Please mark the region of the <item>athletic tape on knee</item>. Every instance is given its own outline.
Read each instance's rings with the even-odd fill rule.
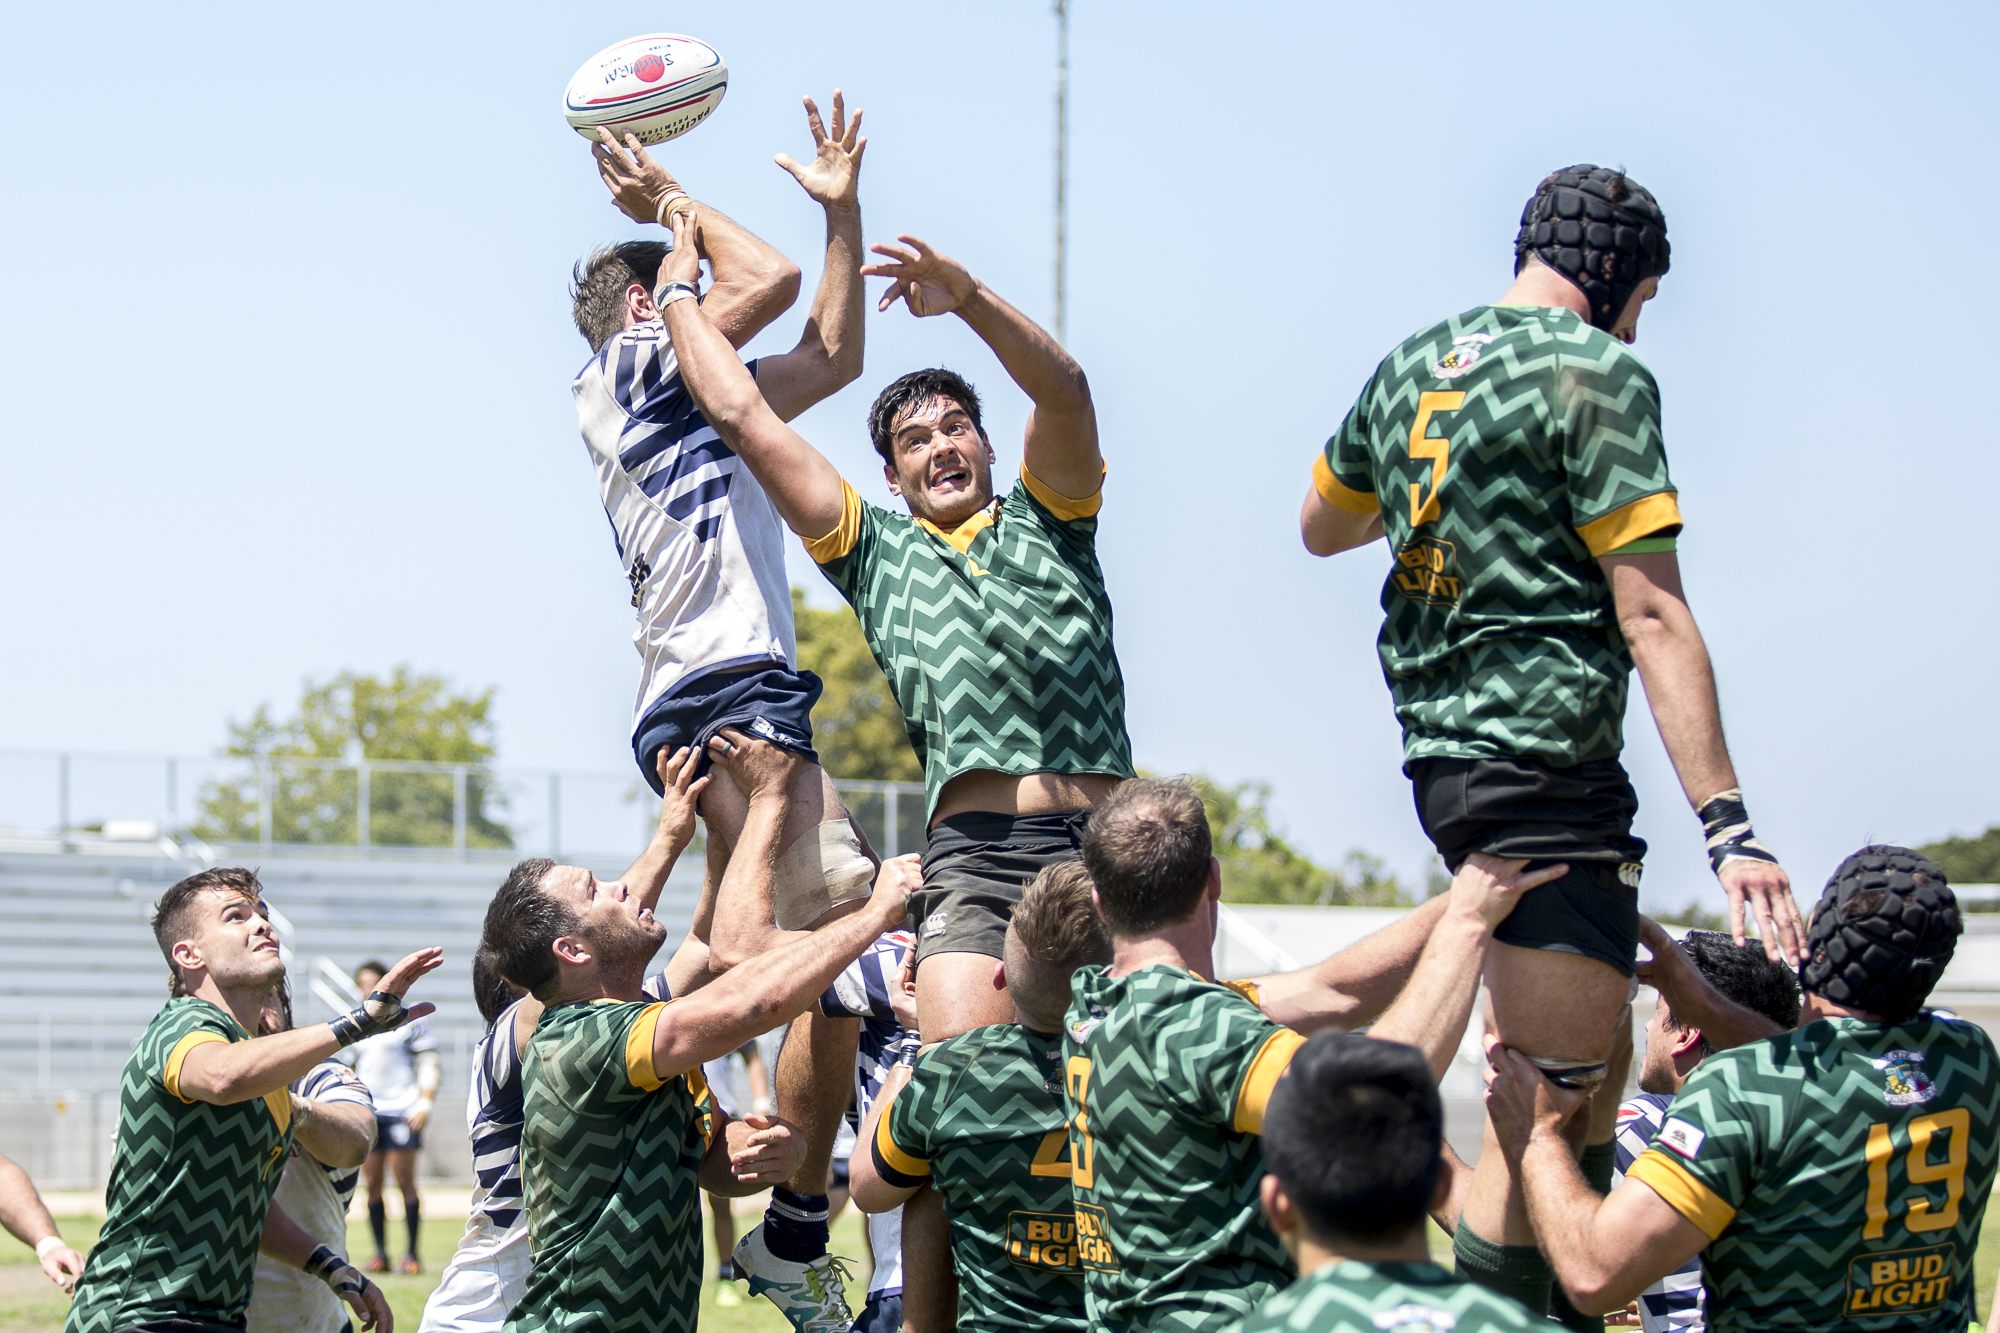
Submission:
[[[804,930],[832,907],[869,895],[875,871],[873,863],[861,852],[860,841],[849,820],[843,819],[821,822],[815,831],[802,835],[781,854],[774,867],[773,897],[775,924],[781,930]]]

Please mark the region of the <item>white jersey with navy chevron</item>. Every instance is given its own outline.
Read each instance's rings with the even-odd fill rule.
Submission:
[[[521,999],[504,1009],[474,1048],[471,1064],[472,1082],[466,1106],[476,1184],[471,1199],[470,1224],[476,1229],[482,1222],[499,1232],[525,1223],[520,1163],[520,1146],[524,1115],[520,1057],[515,1040],[515,1024]]]
[[[300,1269],[260,1254],[256,1264],[253,1296],[245,1316],[247,1333],[338,1333],[349,1326],[348,1309],[321,1279],[308,1276]],[[346,1216],[360,1176],[360,1167],[331,1167],[294,1141],[272,1201],[309,1234],[346,1257]],[[357,1105],[374,1111],[370,1092],[357,1074],[343,1063],[326,1059],[290,1086],[302,1098],[322,1103]]]
[[[827,1016],[861,1018],[862,1028],[856,1055],[854,1119],[861,1122],[867,1117],[896,1058],[896,1047],[905,1033],[890,1004],[890,988],[896,981],[914,937],[908,930],[887,931],[841,973],[820,1000],[820,1011]],[[878,1258],[869,1286],[869,1297],[898,1293],[903,1289],[900,1228],[902,1209],[867,1215],[871,1250]]]
[[[633,719],[635,733],[648,708],[692,679],[715,670],[769,663],[790,668],[797,660],[789,581],[784,562],[785,527],[766,493],[704,418],[682,380],[663,320],[655,319],[612,336],[572,383],[582,431],[639,619],[633,639],[644,663]]]
[[[1699,1254],[1643,1290],[1637,1301],[1644,1333],[1698,1333],[1705,1327],[1703,1279]],[[1662,1127],[1673,1100],[1671,1096],[1643,1092],[1620,1106],[1616,1120],[1614,1189],[1635,1160],[1648,1149]]]

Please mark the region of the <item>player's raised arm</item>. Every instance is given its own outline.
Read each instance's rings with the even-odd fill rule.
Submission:
[[[757,359],[756,380],[763,397],[780,419],[788,421],[858,378],[863,368],[864,313],[861,275],[862,239],[857,177],[867,140],[858,136],[863,113],[858,109],[847,119],[841,91],[834,90],[831,134],[822,123],[817,106],[810,97],[803,99],[815,145],[815,159],[803,166],[785,153],[775,159],[825,211],[827,241],[824,272],[799,344],[789,353]]]
[[[671,1006],[654,1027],[653,1067],[658,1077],[670,1077],[735,1050],[744,1042],[805,1011],[842,971],[885,931],[899,925],[906,915],[906,895],[922,884],[918,857],[913,854],[884,862],[865,908],[824,926],[809,935],[743,963]],[[781,811],[753,804],[735,860],[761,842],[771,842]]]
[[[919,317],[955,312],[988,344],[1009,374],[1033,402],[1024,444],[1024,465],[1035,478],[1062,496],[1079,499],[1098,493],[1104,472],[1093,403],[1085,374],[1065,349],[1048,333],[970,274],[965,266],[913,236],[898,235],[901,245],[878,244],[869,248],[891,262],[867,264],[861,274],[893,279],[879,306],[884,310],[900,298]]]
[[[740,347],[792,306],[801,285],[801,273],[795,263],[710,205],[696,203],[665,168],[654,162],[630,133],[622,146],[605,128],[599,127],[600,142],[592,146],[592,154],[619,210],[636,222],[665,224],[670,216],[686,214],[694,224],[715,279],[705,301],[712,320],[734,347]]]
[[[404,1022],[430,1014],[436,1006],[426,1003],[405,1009],[402,999],[410,985],[442,963],[442,948],[428,948],[404,957],[355,1009],[331,1022],[238,1042],[210,1040],[186,1048],[177,1067],[170,1065],[169,1090],[185,1100],[230,1105],[283,1089],[329,1055],[368,1036],[396,1028]]]
[[[1689,801],[1703,821],[1713,868],[1730,900],[1732,937],[1744,943],[1746,909],[1756,917],[1768,957],[1798,963],[1806,937],[1787,875],[1774,856],[1753,834],[1723,732],[1718,695],[1708,651],[1684,596],[1675,552],[1601,556],[1599,562],[1611,587],[1620,628],[1642,680],[1658,729]]]
[[[660,306],[677,356],[682,378],[705,417],[753,473],[793,532],[811,541],[836,529],[842,517],[845,484],[834,466],[778,417],[761,394],[753,377],[709,315],[705,304],[694,299],[699,258],[693,221],[685,210],[672,213],[675,247],[661,265],[655,299]]]
[[[1406,1043],[1421,1050],[1441,1081],[1466,1029],[1482,975],[1485,956],[1495,930],[1528,891],[1567,875],[1567,864],[1544,865],[1530,872],[1526,860],[1507,860],[1473,852],[1459,868],[1448,895],[1449,904],[1402,993],[1368,1032],[1372,1037]]]
[[[1391,924],[1316,964],[1288,972],[1253,978],[1260,1007],[1269,1019],[1309,1035],[1328,1028],[1351,1029],[1376,1019],[1401,992],[1450,901],[1447,895],[1438,895]]]

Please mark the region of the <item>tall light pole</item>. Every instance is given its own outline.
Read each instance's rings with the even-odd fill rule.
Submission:
[[[1058,21],[1058,42],[1056,75],[1055,230],[1055,334],[1059,343],[1064,342],[1066,329],[1066,252],[1067,138],[1067,105],[1069,12],[1067,0],[1054,0],[1054,11]]]

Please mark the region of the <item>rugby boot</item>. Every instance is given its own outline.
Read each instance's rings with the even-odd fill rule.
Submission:
[[[852,1278],[844,1260],[827,1253],[808,1263],[788,1261],[772,1253],[764,1243],[764,1224],[760,1223],[739,1240],[732,1257],[736,1275],[748,1279],[749,1293],[769,1298],[798,1333],[846,1333],[854,1320],[845,1297],[845,1282]]]

